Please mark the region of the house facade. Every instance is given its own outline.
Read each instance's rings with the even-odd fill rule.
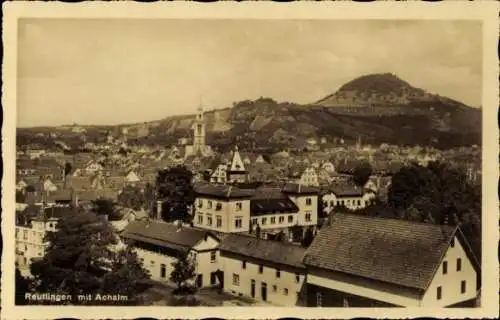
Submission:
[[[289,228],[295,226],[310,228],[315,231],[317,225],[318,189],[294,184],[289,184],[282,188],[273,188],[265,187],[254,189],[241,189],[228,185],[220,185],[204,184],[196,188],[197,195],[193,215],[193,226],[200,228],[225,233],[255,232],[259,227],[263,238],[267,238],[267,234],[276,234],[282,231],[289,236]]]
[[[330,226],[322,228],[305,254],[303,262],[308,268],[307,285],[307,306],[342,307],[447,307],[473,300],[476,296],[480,269],[479,265],[462,233],[458,227],[444,226],[391,219],[383,219],[344,214],[336,214]],[[336,251],[334,255],[328,253]]]
[[[170,282],[170,276],[174,268],[172,264],[177,261],[180,254],[187,254],[189,258],[193,260],[196,276],[191,282],[198,287],[208,287],[217,285],[219,282],[217,275],[219,268],[219,257],[218,248],[219,240],[211,234],[204,231],[173,225],[161,222],[137,221],[132,221],[123,231],[122,236],[134,249],[143,265],[151,273],[151,279],[163,282]]]
[[[326,215],[336,207],[344,207],[350,210],[358,210],[370,205],[376,197],[376,195],[373,191],[349,184],[338,184],[330,187],[322,194],[321,198],[324,205],[323,210]]]
[[[193,226],[209,230],[226,233],[248,231],[250,222],[250,200],[254,193],[247,190],[242,190],[232,186],[224,185],[213,185],[209,184],[197,187],[197,197],[195,201],[195,205],[193,221]]]
[[[224,276],[224,291],[234,295],[248,297],[258,301],[269,303],[278,306],[292,306],[301,305],[305,299],[304,287],[306,275],[306,268],[301,262],[305,249],[301,247],[274,241],[268,241],[249,236],[232,234],[221,241],[219,246],[220,254],[220,263]]]

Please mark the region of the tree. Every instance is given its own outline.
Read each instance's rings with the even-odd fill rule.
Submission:
[[[314,239],[314,235],[312,230],[310,227],[306,229],[305,234],[302,240],[302,245],[306,247],[310,246],[312,242]]]
[[[298,225],[295,225],[291,227],[290,226],[289,230],[292,234],[293,243],[294,242],[302,242],[303,236],[303,228]]]
[[[187,281],[192,279],[196,276],[195,269],[195,264],[193,259],[188,252],[184,253],[185,252],[178,254],[178,259],[172,263],[173,269],[170,276],[170,280],[175,283],[176,283],[177,287],[177,291],[180,292],[185,289],[185,285]]]
[[[468,182],[464,171],[441,162],[430,162],[427,167],[416,165],[404,167],[393,176],[392,183],[389,189],[388,200],[390,210],[396,218],[441,224],[459,225],[469,241],[479,260],[481,256],[481,186],[475,185]]]
[[[59,220],[56,232],[48,233],[46,239],[49,243],[46,254],[43,258],[32,263],[31,272],[34,277],[35,291],[40,292],[47,292],[71,295],[73,299],[67,304],[83,304],[100,303],[96,301],[81,301],[77,299],[77,295],[104,293],[123,293],[115,290],[125,290],[131,301],[145,289],[136,284],[148,277],[147,271],[138,266],[137,258],[130,251],[116,250],[118,240],[109,222],[94,212],[75,212],[74,214],[65,216]]]
[[[72,173],[72,167],[71,163],[67,162],[65,164],[64,171],[64,175],[65,177]]]
[[[371,164],[365,161],[360,164],[358,164],[355,168],[353,172],[353,181],[359,186],[364,187],[367,182],[372,174],[373,170]]]
[[[124,207],[133,209],[138,210],[146,206],[147,201],[146,199],[145,190],[141,190],[141,189],[135,186],[128,185],[123,188],[121,193],[118,196],[118,202]]]
[[[137,305],[143,302],[142,297],[136,293],[145,292],[150,286],[150,275],[148,271],[144,269],[131,245],[118,251],[114,256],[112,262],[112,272],[107,273],[103,278],[103,294],[114,294],[119,293],[128,297],[127,304],[130,305]]]
[[[31,287],[31,281],[27,278],[23,277],[19,269],[16,266],[15,275],[15,304],[18,305],[26,305],[27,303],[26,299],[25,298],[25,294],[30,291]]]
[[[193,205],[195,198],[195,191],[192,183],[193,173],[183,166],[178,166],[165,170],[159,170],[156,181],[156,187],[158,200],[162,202],[162,218],[166,221],[172,221],[179,220],[190,223],[191,217],[189,213],[189,208]]]
[[[92,211],[101,216],[106,216],[109,221],[112,221],[121,220],[122,216],[117,207],[117,204],[113,201],[109,199],[98,199],[93,201],[92,202]]]

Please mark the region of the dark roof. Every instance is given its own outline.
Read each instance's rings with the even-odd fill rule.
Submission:
[[[363,188],[358,186],[352,182],[349,182],[345,183],[337,183],[332,185],[329,189],[329,191],[333,192],[336,196],[340,197],[357,196],[363,196],[364,192]]]
[[[300,184],[294,183],[287,183],[283,189],[283,192],[291,194],[317,194],[319,193],[319,189],[314,187],[306,186]]]
[[[125,229],[122,235],[126,238],[143,242],[173,249],[186,251],[190,249],[203,239],[209,232],[196,229],[184,227],[180,228],[170,224],[160,222],[138,221],[132,221]]]
[[[254,196],[251,200],[250,206],[251,210],[251,216],[257,216],[262,214],[281,213],[295,213],[299,211],[299,209],[294,202],[290,200],[286,194],[284,194],[280,188],[265,187],[261,187],[256,190]]]
[[[253,190],[244,190],[233,186],[225,185],[200,184],[196,186],[195,190],[198,195],[202,195],[211,197],[227,199],[238,198],[251,198],[254,194]]]
[[[401,220],[377,218],[347,214],[336,214],[330,226],[326,226],[321,229],[308,249],[304,259],[304,264],[310,266],[349,274],[421,290],[426,290],[439,266],[444,255],[457,228],[455,227],[423,223],[418,223]]]
[[[219,245],[219,249],[221,253],[228,252],[248,257],[252,257],[258,259],[271,262],[296,267],[302,268],[306,267],[301,262],[306,249],[295,245],[286,244],[282,242],[261,239],[251,236],[234,234],[230,234],[221,241]]]

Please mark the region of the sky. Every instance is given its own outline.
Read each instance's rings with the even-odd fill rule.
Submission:
[[[19,20],[18,52],[18,127],[47,126],[67,124],[107,124],[134,123],[161,119],[171,115],[195,113],[200,101],[206,110],[229,107],[236,101],[269,97],[281,102],[312,103],[335,91],[346,82],[366,74],[392,72],[414,86],[476,106],[481,106],[482,58],[481,23],[469,21],[439,21],[297,20],[269,20],[135,19],[46,19],[23,19]]]

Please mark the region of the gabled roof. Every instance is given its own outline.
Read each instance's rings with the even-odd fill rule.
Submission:
[[[334,184],[330,186],[329,191],[333,193],[338,197],[359,197],[363,196],[364,192],[364,188],[358,186],[352,182],[347,182],[345,183],[334,183]]]
[[[200,195],[218,198],[229,199],[246,198],[250,199],[253,196],[254,192],[253,190],[248,190],[240,189],[236,187],[227,185],[199,184],[195,186],[195,190],[198,195]]]
[[[124,229],[122,236],[125,238],[173,249],[187,251],[191,249],[208,235],[211,235],[208,232],[197,229],[182,227],[182,228],[169,224],[160,222],[138,221],[133,221]]]
[[[458,228],[427,223],[417,223],[403,220],[376,218],[357,215],[339,213],[334,216],[330,226],[326,226],[321,229],[308,249],[303,260],[305,265],[332,271],[340,272],[420,290],[426,290],[432,279]]]
[[[289,199],[287,195],[282,192],[281,188],[271,187],[259,187],[255,192],[255,194],[250,203],[251,213],[250,211],[251,216],[257,216],[262,214],[281,213],[295,213],[299,211],[299,209],[295,203]]]
[[[281,242],[261,239],[252,236],[233,234],[229,234],[219,243],[219,249],[222,255],[226,252],[237,254],[242,256],[255,258],[261,260],[284,265],[301,268],[305,268],[302,262],[301,262],[306,249],[302,247]]]
[[[284,193],[291,194],[305,194],[303,195],[312,194],[317,194],[319,193],[319,189],[314,187],[306,186],[300,184],[294,183],[287,183],[282,190],[283,190]]]

